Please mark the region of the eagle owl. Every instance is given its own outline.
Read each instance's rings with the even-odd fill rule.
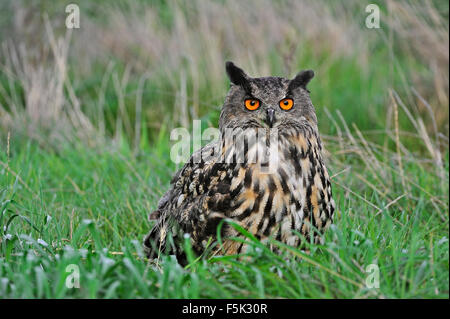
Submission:
[[[324,163],[315,110],[310,98],[307,83],[315,76],[312,70],[301,71],[292,79],[277,77],[252,78],[231,62],[226,62],[226,69],[231,85],[222,108],[219,121],[220,137],[193,154],[190,159],[173,177],[170,188],[160,200],[156,211],[150,214],[149,219],[156,219],[156,223],[144,239],[144,248],[148,258],[153,259],[161,252],[175,254],[180,264],[186,264],[186,256],[183,249],[185,238],[189,238],[195,254],[202,254],[210,243],[216,243],[217,228],[223,219],[231,220],[245,229],[263,242],[270,237],[292,246],[299,246],[302,240],[320,242],[321,234],[332,222],[335,205],[332,195],[330,178]],[[230,223],[223,223],[221,230],[223,241],[222,252],[226,254],[244,253],[248,247],[240,241],[227,239],[241,235]]]

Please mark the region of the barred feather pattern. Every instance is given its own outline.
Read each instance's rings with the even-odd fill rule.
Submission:
[[[276,168],[267,173],[261,163],[262,156],[259,152],[261,140],[246,145],[244,152],[244,161],[238,162],[232,155],[237,153],[234,143],[222,137],[218,141],[210,143],[192,155],[189,161],[177,172],[172,180],[170,189],[160,200],[157,210],[153,215],[157,217],[156,223],[144,240],[144,248],[149,258],[155,258],[161,251],[176,255],[181,264],[187,263],[183,247],[185,234],[189,235],[190,242],[195,253],[202,254],[209,243],[216,241],[217,227],[223,219],[230,219],[241,226],[263,242],[271,236],[287,245],[296,246],[301,245],[300,237],[292,231],[298,231],[306,241],[320,242],[324,230],[332,223],[335,203],[332,197],[330,178],[322,157],[322,146],[316,125],[303,116],[300,120],[285,122],[277,127],[277,163],[269,163]],[[245,252],[247,248],[245,244],[232,240],[225,240],[222,248],[225,254],[236,254]],[[220,233],[224,239],[240,235],[231,225],[224,223]],[[272,128],[266,128],[267,136],[262,142],[269,145]],[[248,155],[256,153],[256,161],[249,161]]]

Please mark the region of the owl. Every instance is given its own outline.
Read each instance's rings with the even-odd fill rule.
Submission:
[[[149,258],[153,259],[163,252],[176,255],[180,264],[186,265],[185,241],[189,240],[194,253],[200,255],[211,247],[219,247],[217,235],[221,237],[220,250],[222,254],[239,254],[247,252],[248,244],[229,238],[242,236],[235,224],[240,226],[262,242],[272,238],[291,246],[298,247],[305,241],[320,244],[323,231],[332,223],[335,207],[329,175],[323,159],[321,141],[318,130],[316,113],[306,86],[314,76],[313,70],[303,70],[292,79],[280,77],[250,77],[232,62],[226,62],[226,71],[231,83],[222,108],[219,120],[219,138],[193,153],[190,159],[172,178],[170,188],[160,200],[156,210],[148,216],[156,222],[144,240],[144,250]]]

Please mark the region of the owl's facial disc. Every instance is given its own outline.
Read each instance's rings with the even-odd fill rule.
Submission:
[[[304,70],[300,72],[292,79],[273,76],[253,78],[249,76],[240,68],[235,65],[231,62],[226,62],[226,71],[231,83],[230,88],[224,103],[221,113],[219,124],[219,128],[280,128],[289,127],[296,124],[301,118],[305,118],[316,126],[317,122],[314,107],[311,102],[307,86],[309,82],[314,76],[313,70]]]

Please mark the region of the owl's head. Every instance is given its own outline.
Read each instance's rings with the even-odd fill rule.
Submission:
[[[231,86],[226,98],[220,115],[219,126],[221,130],[227,128],[240,128],[244,129],[253,128],[276,128],[280,129],[294,125],[306,119],[317,130],[317,120],[314,107],[310,99],[307,87],[308,82],[315,76],[313,70],[305,70],[298,73],[293,79],[289,79],[280,77],[267,77],[253,78],[249,76],[240,68],[235,65],[231,62],[226,62],[226,71],[231,82]]]

